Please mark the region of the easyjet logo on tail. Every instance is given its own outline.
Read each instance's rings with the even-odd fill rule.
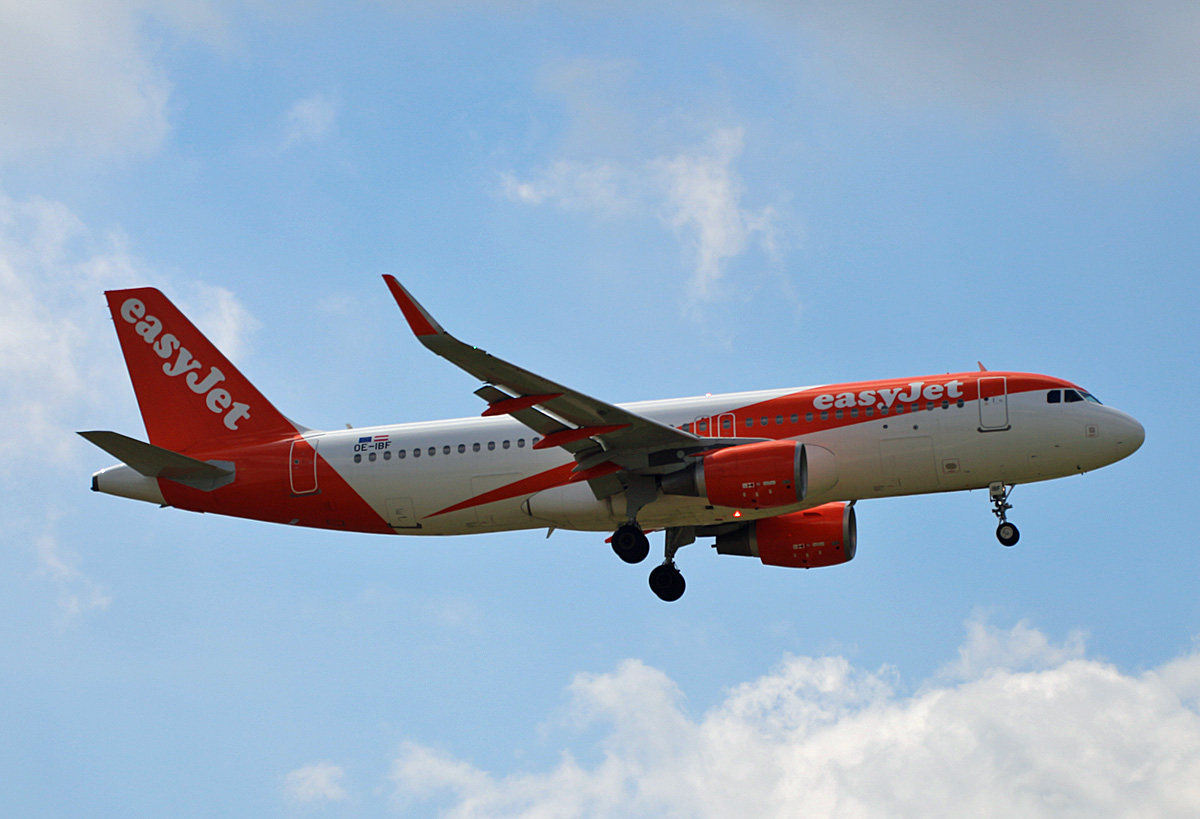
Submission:
[[[134,332],[144,340],[160,358],[166,360],[161,369],[167,376],[176,377],[183,375],[187,385],[195,394],[204,396],[205,406],[215,414],[224,414],[223,423],[228,429],[236,431],[238,422],[250,416],[248,404],[235,401],[229,391],[218,386],[227,377],[216,366],[210,366],[207,373],[201,376],[205,366],[193,356],[173,333],[163,333],[163,322],[154,315],[147,315],[144,303],[137,298],[130,298],[121,305],[119,312],[122,319],[134,327]]]

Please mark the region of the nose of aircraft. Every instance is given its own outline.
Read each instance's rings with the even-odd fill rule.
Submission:
[[[1143,444],[1145,437],[1145,431],[1142,425],[1133,417],[1125,413],[1117,411],[1117,417],[1115,427],[1117,432],[1116,439],[1117,449],[1120,457],[1124,458],[1136,451]]]

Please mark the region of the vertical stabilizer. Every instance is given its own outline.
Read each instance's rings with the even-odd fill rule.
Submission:
[[[150,442],[155,445],[176,452],[287,438],[298,431],[163,294],[153,287],[105,292]]]

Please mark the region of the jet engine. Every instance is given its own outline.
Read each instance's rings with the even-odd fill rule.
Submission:
[[[838,481],[832,453],[820,447],[811,447],[791,440],[750,443],[714,450],[684,469],[661,476],[660,487],[664,494],[703,497],[714,505],[745,509],[766,509],[798,504],[810,495],[821,495]],[[810,474],[810,450],[814,458],[815,474]]]
[[[843,502],[825,504],[808,510],[754,521],[733,532],[717,536],[715,546],[717,553],[758,557],[764,565],[804,568],[835,565],[847,562],[855,557],[857,536],[855,511],[852,506]]]

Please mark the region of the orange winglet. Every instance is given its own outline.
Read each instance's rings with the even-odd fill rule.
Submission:
[[[629,424],[587,427],[564,430],[549,434],[533,445],[533,449],[541,449],[560,446],[583,439],[613,432],[629,427]]]
[[[391,274],[384,274],[383,278],[415,335],[419,336],[437,335],[444,331],[396,279]]]
[[[562,393],[534,395],[520,396],[502,400],[492,403],[482,412],[482,417],[488,417],[508,414],[530,408],[536,405],[545,403],[553,399],[561,397]]]

